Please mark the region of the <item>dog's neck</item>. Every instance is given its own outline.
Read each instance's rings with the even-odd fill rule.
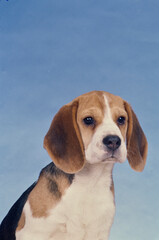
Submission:
[[[86,188],[93,188],[97,185],[104,184],[104,186],[110,188],[112,183],[112,173],[114,165],[114,163],[104,163],[92,164],[86,163],[84,167],[80,172],[76,173],[75,181],[85,185]]]

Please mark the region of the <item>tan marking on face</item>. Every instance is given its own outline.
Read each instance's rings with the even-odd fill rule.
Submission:
[[[25,223],[25,215],[23,211],[20,218],[20,219],[18,223],[18,225],[16,229],[16,231],[19,231],[24,227]]]
[[[38,217],[36,218],[43,217],[47,217],[49,213],[49,210],[57,205],[59,202],[66,189],[68,188],[70,184],[67,178],[63,175],[56,176],[51,176],[51,173],[50,176],[40,176],[38,182],[33,190],[30,194],[28,199],[29,201],[33,217]]]
[[[111,115],[113,120],[119,128],[124,140],[126,140],[126,135],[128,124],[128,115],[125,109],[125,104],[123,103],[125,103],[123,99],[121,97],[113,95],[114,94],[106,93],[106,96],[110,107]],[[125,117],[125,124],[123,125],[118,125],[117,123],[117,119],[121,116]]]
[[[104,99],[101,91],[95,91],[83,95],[78,98],[79,104],[78,110],[77,113],[77,122],[79,126],[83,141],[85,148],[86,149],[90,142],[95,131],[98,126],[102,122],[104,115]],[[83,119],[87,117],[93,117],[93,118],[95,121],[95,126],[88,126],[84,124]]]

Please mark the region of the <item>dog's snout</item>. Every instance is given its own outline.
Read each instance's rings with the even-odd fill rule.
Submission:
[[[106,147],[107,145],[107,148],[113,151],[114,151],[119,148],[121,144],[121,140],[118,136],[114,135],[109,135],[103,139],[103,143]]]

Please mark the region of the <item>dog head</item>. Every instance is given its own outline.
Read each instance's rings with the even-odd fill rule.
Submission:
[[[44,139],[44,146],[56,166],[65,172],[70,173],[74,173],[80,171],[86,162],[91,164],[98,163],[112,163],[119,162],[121,163],[125,161],[127,156],[130,165],[135,171],[143,171],[146,162],[147,152],[147,142],[146,138],[134,112],[129,104],[121,98],[106,92],[100,91],[94,91],[89,93],[79,96],[70,103],[62,107],[55,116],[52,122],[49,130]]]

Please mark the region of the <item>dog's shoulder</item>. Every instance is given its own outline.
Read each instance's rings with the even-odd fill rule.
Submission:
[[[52,162],[44,168],[43,168],[41,172],[37,183],[35,187],[28,197],[28,201],[31,208],[32,216],[35,217],[46,217],[48,214],[49,209],[52,209],[60,200],[65,192],[65,191],[72,183],[74,178],[74,174],[69,174],[64,172],[55,166],[56,165]]]
[[[73,174],[69,174],[65,173],[56,167],[53,162],[52,162],[42,169],[39,176],[38,181],[34,182],[20,197],[14,204],[11,208],[6,216],[3,220],[0,226],[0,240],[14,240],[15,238],[15,233],[17,228],[20,228],[21,223],[20,225],[22,218],[23,220],[23,210],[26,202],[29,200],[30,203],[32,203],[32,198],[34,198],[34,202],[36,202],[35,199],[38,199],[38,204],[36,205],[40,205],[43,206],[43,203],[40,201],[39,194],[45,198],[46,201],[46,194],[47,193],[43,194],[42,190],[49,192],[50,195],[54,196],[58,199],[60,199],[62,194],[62,185],[66,185],[66,181],[68,186],[72,183],[74,176]],[[39,190],[40,187],[40,192]]]

